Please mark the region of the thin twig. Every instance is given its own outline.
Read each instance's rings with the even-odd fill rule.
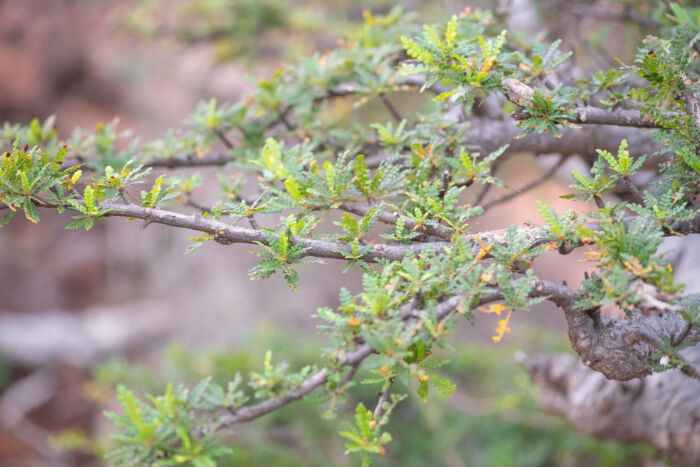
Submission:
[[[672,344],[674,347],[680,345],[686,339],[690,332],[694,324],[690,321],[688,321],[686,325],[676,338],[673,339]]]
[[[635,203],[640,205],[644,205],[644,200],[642,195],[640,191],[636,185],[628,178],[630,177],[623,176],[622,180],[625,186],[629,191],[631,196],[631,200]]]
[[[217,136],[222,142],[227,149],[232,150],[234,147],[233,143],[229,140],[227,136],[219,129],[218,128],[214,130]]]
[[[490,183],[486,183],[480,192],[477,196],[476,200],[474,202],[475,205],[480,205],[480,204],[486,196],[492,187],[494,185]]]
[[[147,168],[167,168],[171,169],[183,167],[222,166],[234,161],[234,157],[229,154],[210,152],[201,157],[191,156],[164,158],[160,158],[149,161],[143,165]]]
[[[120,197],[125,204],[131,204],[127,196],[125,195],[127,194],[125,189],[122,187],[120,187],[118,191],[120,196]]]
[[[602,199],[602,196],[596,194],[596,195],[593,196],[594,201],[596,205],[599,209],[604,209],[605,205],[605,204]]]
[[[253,229],[258,231],[262,231],[261,227],[260,226],[257,222],[253,214],[249,214],[246,216],[250,225]]]
[[[289,131],[293,131],[295,129],[293,125],[288,121],[287,117],[291,111],[291,107],[287,106],[282,109],[282,110],[278,112],[278,116],[266,125],[266,129],[274,128],[277,124],[282,123]]]
[[[392,102],[388,99],[384,93],[379,93],[378,95],[381,100],[384,104],[395,120],[399,123],[404,119],[402,117]]]
[[[344,386],[354,379],[354,378],[356,374],[359,369],[361,362],[357,362],[351,365],[350,364],[350,369],[348,373],[343,379],[340,384],[341,387]]]
[[[195,209],[201,213],[208,212],[210,211],[210,208],[196,202],[192,199],[191,194],[187,194],[185,203],[184,204]]]
[[[439,238],[446,241],[450,241],[453,234],[453,230],[446,227],[438,225],[434,226],[429,225],[419,224],[409,217],[405,217],[405,226],[410,230],[416,230],[420,229],[425,233]],[[371,208],[366,206],[357,205],[350,203],[344,203],[339,206],[341,210],[361,216],[367,215]],[[386,212],[380,212],[377,218],[380,222],[391,225],[396,225],[397,219],[402,214],[393,214]]]
[[[482,209],[486,210],[496,205],[501,204],[537,187],[551,178],[566,161],[566,157],[560,157],[556,164],[535,180],[509,194],[485,204]]]
[[[476,199],[474,203],[476,205],[480,205],[485,198],[488,193],[493,186],[493,183],[487,183],[482,189]],[[502,158],[497,158],[492,164],[490,170],[491,176],[495,176],[497,170],[504,159]]]
[[[631,341],[638,340],[643,340],[658,350],[664,351],[665,344],[662,338],[644,331],[637,330],[632,337]],[[691,363],[676,352],[673,356],[681,362],[681,369],[685,371],[698,380],[700,380],[700,366]]]
[[[386,411],[384,404],[388,402],[389,404],[391,401],[391,390],[394,383],[396,379],[395,375],[389,378],[386,388],[382,390],[379,394],[379,398],[376,406],[373,412],[373,417],[375,420],[379,419],[383,416]]]
[[[290,122],[286,121],[286,117],[291,110],[291,107],[284,107],[279,113],[277,117],[268,124],[267,127],[268,129],[273,127],[280,123],[284,123],[287,128],[289,129]]]
[[[658,128],[662,125],[642,119],[638,111],[621,109],[610,112],[592,107],[576,109],[577,118],[572,119],[572,123],[626,126],[642,128]],[[178,156],[158,158],[143,161],[145,168],[166,168],[171,169],[192,167],[223,166],[235,160],[233,156],[225,153],[210,152],[200,156],[196,155]],[[546,136],[534,134],[511,145],[510,151],[534,151],[538,153],[555,152],[567,146],[567,138],[556,140],[550,137],[546,144],[541,141]],[[511,122],[503,121],[489,121],[492,131],[480,133],[475,125],[474,132],[468,140],[469,144],[476,146],[488,147],[492,144],[491,133],[503,132],[507,134],[517,134]],[[388,157],[385,153],[366,158],[368,168],[375,168]],[[84,160],[80,158],[65,161],[62,167],[65,170],[84,164]],[[91,169],[83,165],[82,170],[87,171]],[[595,142],[597,138],[590,138],[591,142]],[[600,130],[604,133],[611,130]]]

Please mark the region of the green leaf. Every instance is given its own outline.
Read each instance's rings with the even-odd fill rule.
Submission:
[[[25,217],[29,220],[34,223],[38,223],[40,219],[39,218],[39,213],[37,208],[33,202],[29,199],[25,199],[24,204]]]

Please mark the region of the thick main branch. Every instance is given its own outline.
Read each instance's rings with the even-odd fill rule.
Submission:
[[[571,355],[541,356],[530,357],[527,362],[534,383],[538,390],[538,404],[545,410],[562,414],[571,421],[577,430],[606,440],[613,439],[625,442],[643,442],[651,444],[668,456],[679,465],[691,466],[700,464],[700,381],[687,377],[677,370],[654,374],[646,378],[624,382],[608,380],[601,374],[586,367]]]

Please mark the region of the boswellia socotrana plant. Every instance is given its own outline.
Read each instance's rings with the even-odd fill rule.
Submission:
[[[280,273],[294,290],[299,279],[297,265],[328,257],[363,271],[361,291],[339,290],[340,307],[314,311],[331,344],[320,352],[323,364],[294,368],[268,354],[260,371],[240,376],[223,386],[208,379],[191,388],[170,386],[164,394],[143,401],[123,386],[117,390],[123,413],[108,413],[116,426],[118,447],[108,457],[115,464],[215,466],[217,456],[229,451],[218,436],[235,425],[261,417],[316,392],[332,407],[344,399],[360,367],[371,372],[378,394],[375,406],[357,405],[354,419],[339,435],[347,439],[346,449],[368,465],[373,455],[383,455],[392,437],[385,429],[395,405],[405,397],[394,384],[398,377],[410,382],[424,400],[434,391],[450,394],[456,387],[439,372],[443,362],[431,354],[460,322],[475,320],[477,310],[501,316],[492,338],[498,343],[509,330],[511,317],[545,300],[554,303],[566,317],[571,346],[586,366],[607,377],[596,389],[570,397],[590,371],[571,359],[540,357],[527,362],[536,384],[560,402],[552,407],[601,437],[647,441],[681,464],[700,460],[700,418],[687,415],[700,412],[700,367],[681,351],[700,341],[698,300],[675,282],[671,264],[656,252],[665,237],[700,233],[700,96],[697,22],[679,21],[680,26],[658,28],[666,37],[646,36],[632,62],[573,81],[570,54],[560,51],[558,42],[514,40],[493,12],[469,9],[439,25],[419,27],[414,18],[396,9],[381,17],[366,13],[364,24],[334,50],[301,59],[259,82],[254,92],[235,103],[203,102],[182,129],[148,145],[126,144],[114,124],[100,125],[94,133],[76,132],[66,141],[59,140],[52,119],[23,126],[6,124],[0,132],[0,204],[3,225],[18,214],[37,224],[43,211],[54,210],[67,216],[67,229],[90,229],[98,222],[118,217],[193,231],[189,252],[208,242],[249,245],[260,259],[249,275],[258,280]],[[573,154],[588,162],[588,172],[571,172],[571,191],[561,194],[579,201],[586,211],[555,212],[545,201],[536,203],[542,225],[514,226],[499,231],[475,231],[473,219],[546,180]],[[484,202],[488,189],[506,185],[496,176],[495,165],[515,152],[560,155],[555,168],[511,194]],[[578,289],[539,278],[532,267],[533,259],[552,250],[564,255],[586,247],[591,271]],[[390,119],[367,126],[331,118],[326,110],[338,100],[382,103]],[[203,166],[218,166],[222,199],[209,207],[197,202],[198,175],[169,177],[170,168],[194,170]],[[612,320],[599,311],[612,305],[624,311],[626,319]],[[663,385],[629,388],[652,373]],[[416,94],[414,110],[394,103],[405,94]]]

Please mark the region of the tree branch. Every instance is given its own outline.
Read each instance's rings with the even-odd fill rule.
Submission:
[[[576,114],[575,118],[569,121],[575,123],[586,124],[610,125],[643,128],[662,128],[662,125],[655,123],[654,121],[644,117],[637,110],[618,109],[610,111],[595,107],[586,106],[575,109]]]
[[[595,154],[595,149],[603,149],[616,153],[621,139],[628,139],[630,156],[635,157],[660,152],[664,148],[654,139],[653,134],[648,128],[639,128],[610,125],[586,125],[581,128],[563,128],[561,137],[556,138],[547,133],[532,133],[520,138],[522,131],[512,119],[498,120],[477,117],[470,119],[470,127],[464,134],[462,145],[476,147],[483,154],[488,154],[508,143],[508,147],[501,158],[510,155],[525,152],[537,154],[558,154],[565,156],[578,155],[585,158],[590,154]],[[376,169],[382,161],[387,159],[386,155],[380,154],[366,159],[367,167]]]
[[[415,230],[420,228],[423,232],[440,238],[446,241],[450,241],[454,232],[447,227],[441,226],[422,225],[417,223],[412,219],[404,215],[405,219],[405,226],[410,230]],[[361,216],[365,216],[370,211],[371,207],[357,205],[350,203],[344,203],[339,206],[341,210]],[[396,225],[397,219],[402,215],[398,213],[394,214],[386,212],[381,212],[377,218],[380,222],[391,225]]]
[[[188,155],[189,156],[176,156],[168,158],[158,158],[144,162],[144,168],[164,168],[173,169],[187,167],[223,166],[235,160],[230,154],[215,152],[209,152],[200,157]],[[62,169],[69,169],[85,163],[82,159],[72,161],[67,161],[62,165]]]
[[[238,423],[249,421],[279,409],[306,396],[325,383],[331,370],[327,368],[322,368],[285,396],[278,398],[271,398],[256,404],[231,410],[230,413],[223,414],[215,425],[203,429],[200,434],[204,434],[213,429],[229,427]],[[360,345],[354,350],[338,358],[338,367],[349,366],[354,369],[365,359],[375,352],[369,344],[365,343]],[[438,305],[435,311],[440,323],[454,311],[464,297],[460,295],[456,295]],[[564,293],[561,286],[545,281],[540,281],[541,290],[550,292],[557,295]],[[501,299],[502,295],[496,291],[482,295],[478,306]],[[405,320],[405,325],[410,326],[416,323],[419,318],[409,315]]]
[[[571,355],[564,354],[555,356],[540,355],[528,358],[526,362],[537,390],[538,403],[543,410],[562,414],[571,421],[577,430],[606,440],[613,439],[629,443],[642,442],[651,444],[668,456],[678,465],[697,465],[700,461],[700,414],[700,381],[689,378],[677,370],[673,370],[655,374],[643,379],[635,379],[625,382],[607,380],[603,375],[587,368]]]
[[[671,339],[684,332],[687,323],[679,313],[645,314],[637,310],[632,312],[632,319],[616,320],[601,316],[593,317],[584,310],[578,310],[569,305],[564,304],[563,309],[569,329],[569,337],[572,347],[582,359],[585,365],[604,374],[607,378],[622,381],[648,376],[651,372],[649,365],[649,356],[656,352],[656,348],[647,342],[640,342],[639,335],[654,336],[657,340],[662,341],[662,336],[667,336]],[[688,342],[700,342],[700,329],[694,327],[689,332],[686,338]]]
[[[219,242],[224,244],[239,243],[254,244],[259,243],[268,244],[263,231],[228,225],[222,222],[206,219],[198,215],[186,215],[170,211],[154,208],[146,208],[134,205],[125,205],[113,203],[104,203],[100,208],[109,210],[104,217],[124,217],[140,219],[148,222],[212,234]],[[370,261],[375,261],[379,259],[400,260],[410,251],[418,254],[423,248],[428,247],[440,251],[451,244],[447,242],[434,242],[434,243],[403,246],[382,244],[372,245],[370,251],[363,259]],[[344,252],[349,251],[345,243],[294,237],[292,242],[308,249],[304,255],[324,258],[345,259]]]
[[[653,120],[642,117],[641,113],[635,110],[619,109],[610,111],[596,107],[584,106],[572,110],[575,116],[568,120],[573,123],[584,124],[592,124],[621,126],[643,128],[662,128],[663,126],[654,122]],[[507,78],[500,83],[504,89],[509,100],[522,108],[522,113],[527,114],[527,109],[526,105],[532,96],[534,91],[531,87],[514,78]]]
[[[311,377],[303,382],[297,389],[291,391],[285,396],[278,398],[272,398],[251,406],[246,406],[236,409],[231,409],[230,413],[222,415],[219,420],[219,425],[223,427],[227,427],[235,424],[252,420],[279,409],[307,395],[326,382],[327,379],[328,369],[324,368],[317,372]]]
[[[131,204],[103,203],[99,208],[107,211],[104,217],[123,217],[141,219],[147,222],[212,234],[218,242],[223,244],[242,243],[248,244],[267,243],[264,233],[259,230],[227,225],[220,221],[206,219],[200,215],[187,215],[157,208],[150,208]],[[411,245],[398,245],[378,244],[368,245],[370,250],[362,259],[366,261],[374,262],[380,259],[401,260],[407,253],[419,254],[427,248],[439,253],[452,246],[451,242],[437,242],[419,243]],[[292,237],[292,243],[306,248],[305,256],[346,260],[345,253],[350,251],[345,243],[307,238]],[[498,229],[465,235],[471,244],[473,253],[476,255],[484,253],[482,245],[497,242],[503,242],[508,229]],[[700,214],[693,219],[672,224],[666,235],[700,233]],[[519,227],[519,233],[528,237],[534,244],[549,239],[548,228],[537,226],[534,227]],[[55,209],[59,207],[52,201],[39,199],[38,207]],[[598,222],[589,222],[584,225],[591,230],[599,230]],[[634,217],[623,219],[626,224],[631,223]],[[0,210],[7,209],[7,205],[0,203]],[[63,206],[70,210],[76,210],[69,206]]]

